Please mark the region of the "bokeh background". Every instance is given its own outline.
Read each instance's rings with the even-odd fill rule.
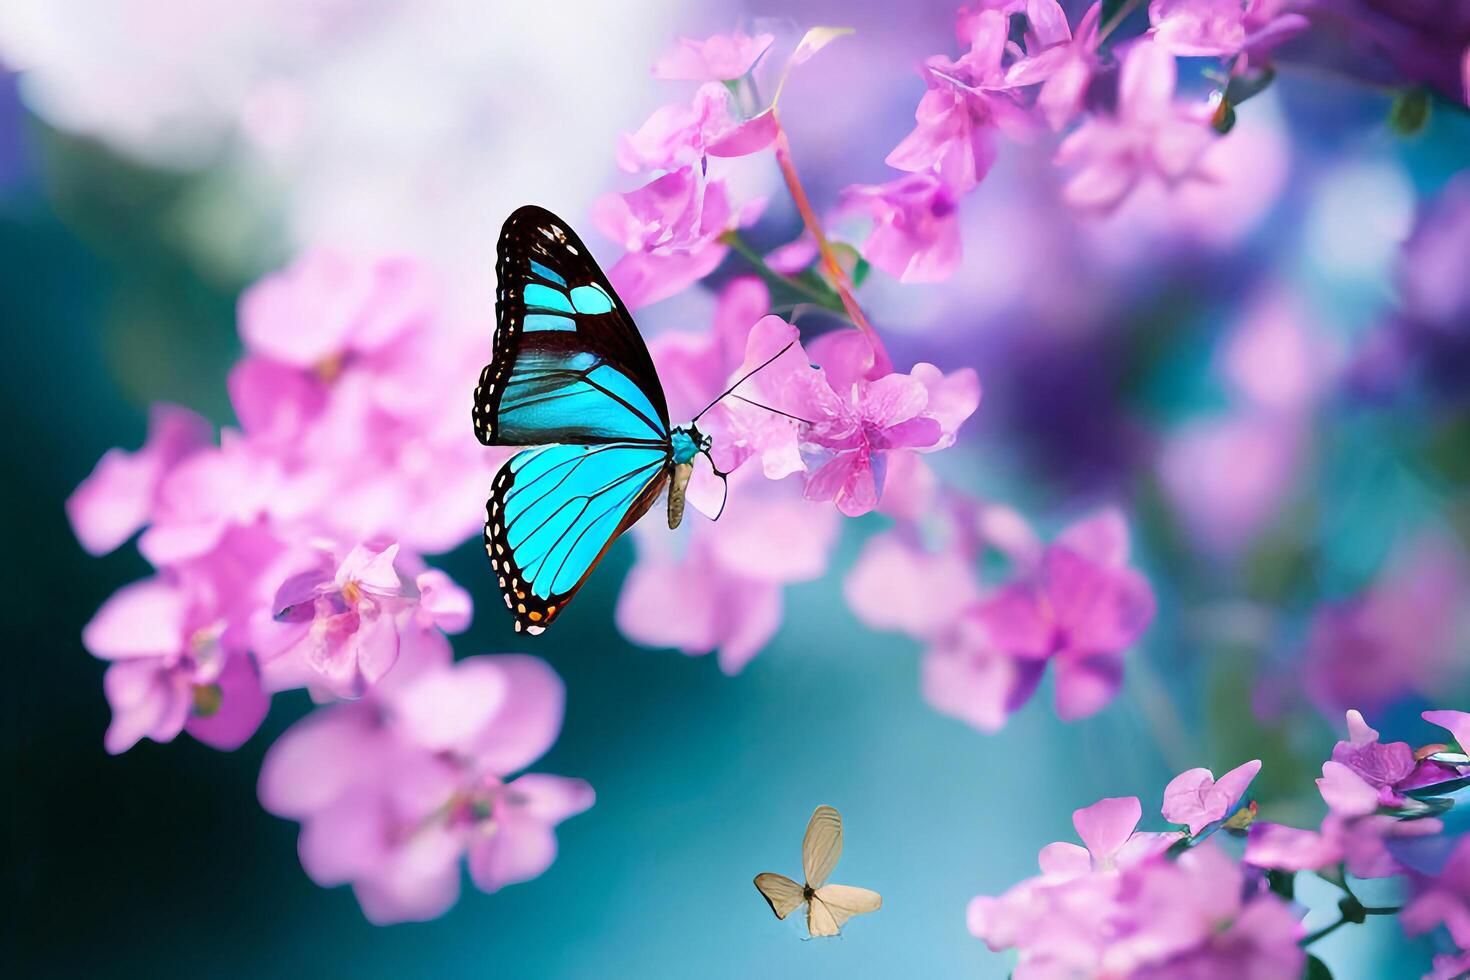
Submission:
[[[529,4],[340,2],[301,5],[210,5],[19,3],[0,17],[0,307],[4,349],[6,588],[7,939],[18,975],[982,976],[1005,977],[1010,964],[965,932],[964,903],[1030,875],[1040,846],[1071,837],[1070,811],[1104,796],[1139,795],[1154,814],[1164,783],[1182,768],[1267,760],[1254,792],[1283,823],[1316,818],[1312,781],[1341,715],[1300,695],[1308,625],[1320,604],[1361,593],[1406,543],[1427,536],[1457,554],[1470,523],[1463,486],[1470,467],[1464,322],[1439,346],[1399,345],[1405,240],[1470,161],[1470,117],[1443,108],[1412,138],[1387,125],[1395,93],[1316,69],[1285,69],[1269,93],[1243,107],[1218,188],[1185,204],[1143,199],[1104,222],[1072,216],[1058,200],[1046,145],[1007,147],[995,173],[965,205],[965,264],[946,285],[902,287],[876,273],[863,294],[898,360],[975,366],[987,393],[959,446],[935,462],[960,487],[1012,504],[1048,530],[1103,502],[1124,506],[1161,609],[1113,706],[1092,719],[1064,725],[1040,697],[994,736],[938,714],[919,697],[916,641],[864,629],[845,606],[841,577],[882,516],[850,521],[828,576],[788,589],[781,633],[740,676],[724,677],[712,661],[630,646],[611,626],[632,545],[619,543],[559,628],[537,642],[514,636],[495,609],[477,541],[437,561],[485,603],[458,654],[523,651],[545,656],[567,682],[566,726],[541,769],[587,778],[598,804],[560,828],[561,856],[545,876],[487,897],[469,888],[450,914],[426,925],[370,926],[346,889],[318,889],[297,864],[294,825],[262,812],[254,790],[264,748],[310,705],[303,692],[277,698],[264,728],[238,752],[220,753],[186,738],[106,756],[102,665],[81,648],[79,630],[109,593],[148,570],[131,548],[93,560],[73,540],[60,504],[108,447],[141,444],[149,401],[173,400],[227,424],[226,371],[240,352],[233,307],[240,290],[311,243],[411,252],[436,264],[467,308],[490,308],[494,238],[504,214],[536,201],[580,224],[597,194],[627,186],[612,164],[616,138],[673,95],[647,69],[675,35],[703,36],[763,17],[856,26],[857,33],[792,82],[785,115],[810,192],[825,202],[850,182],[888,179],[882,156],[911,128],[922,57],[953,48],[952,4]],[[1162,476],[1183,432],[1251,412],[1219,364],[1231,331],[1254,315],[1287,315],[1313,337],[1309,405],[1259,419],[1241,452],[1277,474],[1265,490],[1228,484],[1214,506]],[[757,871],[796,872],[805,818],[819,802],[841,808],[849,839],[836,879],[881,890],[886,905],[830,942],[803,942],[798,925],[776,922],[749,882]],[[1316,949],[1341,978],[1417,976],[1430,956],[1382,918],[1335,934]],[[1436,691],[1397,691],[1371,719],[1393,737],[1426,742],[1421,707],[1464,707],[1465,672],[1451,663]],[[639,314],[645,332],[708,324],[712,292],[702,288]],[[767,246],[793,239],[800,225],[778,196],[752,235]],[[1466,276],[1470,246],[1446,258]],[[583,231],[606,261],[616,250]]]

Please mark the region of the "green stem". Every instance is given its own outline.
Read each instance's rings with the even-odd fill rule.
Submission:
[[[1303,947],[1309,946],[1330,934],[1348,922],[1346,918],[1342,918],[1337,921],[1323,928],[1317,930],[1300,940],[1299,944]]]
[[[846,317],[846,311],[839,298],[833,293],[823,293],[794,278],[778,272],[767,264],[764,257],[743,241],[738,232],[731,230],[721,235],[719,240],[749,262],[762,277],[772,284],[787,288],[804,296],[829,311]]]
[[[1126,0],[1122,7],[1100,28],[1097,39],[1099,45],[1135,10],[1141,5],[1142,0]]]

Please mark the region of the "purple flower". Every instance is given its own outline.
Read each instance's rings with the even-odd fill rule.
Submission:
[[[66,509],[72,528],[84,548],[93,555],[105,554],[117,548],[153,518],[162,480],[183,460],[212,442],[212,425],[188,409],[161,403],[150,409],[148,437],[142,448],[132,454],[120,449],[109,450],[67,500]]]
[[[654,64],[653,75],[657,78],[668,80],[709,81],[719,82],[738,79],[745,75],[775,40],[771,34],[744,35],[738,31],[727,35],[715,35],[703,40],[680,38],[672,48]]]
[[[853,185],[842,190],[841,207],[846,212],[864,213],[872,219],[872,229],[862,247],[862,255],[874,265],[904,282],[936,282],[945,280],[953,273],[962,255],[957,202],[952,188],[933,173],[916,173],[879,185]]]
[[[1368,726],[1359,711],[1351,710],[1346,713],[1349,740],[1338,742],[1334,747],[1331,760],[1323,764],[1323,777],[1316,781],[1321,794],[1334,813],[1349,817],[1371,814],[1380,806],[1393,807],[1404,805],[1405,800],[1396,788],[1414,772],[1416,762],[1412,748],[1405,742],[1381,743],[1377,731]]]
[[[1470,948],[1470,838],[1463,838],[1456,845],[1447,861],[1436,876],[1413,875],[1413,896],[1403,908],[1401,922],[1406,933],[1412,936],[1422,934],[1442,924],[1446,927],[1457,946],[1463,949]]]
[[[1241,801],[1250,783],[1261,767],[1260,760],[1252,760],[1228,772],[1217,781],[1208,769],[1198,768],[1189,770],[1174,778],[1164,790],[1162,816],[1174,823],[1187,824],[1191,836],[1197,836],[1209,825],[1225,819]]]
[[[255,623],[254,638],[266,685],[276,691],[298,686],[320,687],[340,697],[358,697],[383,678],[398,660],[402,635],[431,628],[462,629],[468,625],[469,597],[440,572],[424,572],[416,581],[406,578],[394,564],[399,561],[399,545],[383,541],[360,542],[338,561],[328,552],[319,552],[312,567],[285,578],[275,594],[269,619],[262,617]]]
[[[103,605],[83,630],[83,644],[95,656],[110,661],[103,685],[114,715],[103,743],[110,754],[125,752],[142,738],[168,743],[184,731],[217,748],[232,750],[245,742],[263,720],[269,705],[244,644],[231,635],[228,612],[215,599],[215,592],[197,576],[167,575],[143,580],[120,589]]]
[[[997,128],[1022,139],[1031,133],[1029,113],[1014,100],[1002,63],[1009,29],[1009,15],[996,10],[983,10],[975,16],[969,36],[970,50],[956,62],[940,54],[926,60],[923,72],[928,89],[916,109],[916,128],[886,157],[888,165],[912,173],[933,172],[957,195],[973,189],[988,172],[996,157],[995,134]]]
[[[580,780],[537,774],[508,778],[544,753],[560,730],[564,696],[560,680],[540,659],[519,656],[473,657],[450,665],[446,647],[408,676],[377,689],[364,701],[321,709],[289,729],[268,751],[258,784],[261,803],[270,812],[302,823],[299,851],[306,874],[323,887],[350,883],[367,918],[377,924],[431,919],[444,913],[459,897],[461,859],[466,859],[474,884],[486,892],[539,876],[553,863],[557,848],[554,826],[592,805],[593,789]]]
[[[1171,188],[1198,176],[1198,160],[1213,143],[1215,136],[1202,112],[1175,103],[1176,68],[1174,58],[1160,44],[1142,40],[1134,43],[1124,58],[1120,76],[1117,108],[1114,116],[1092,115],[1061,144],[1055,161],[1060,165],[1078,167],[1063,189],[1066,200],[1078,208],[1106,212],[1116,207],[1135,187],[1145,180],[1156,180]]]
[[[1085,93],[1098,67],[1098,31],[1101,3],[1096,3],[1089,7],[1079,22],[1075,36],[1068,25],[1065,13],[1055,0],[1029,0],[1026,6],[1028,27],[1027,56],[1010,67],[1005,76],[1007,83],[1018,88],[1042,83],[1035,102],[1051,128],[1060,131],[1081,111]]]
[[[1011,657],[1041,665],[1050,659],[1057,672],[1057,711],[1060,718],[1071,720],[1092,715],[1113,699],[1122,683],[1122,653],[1136,642],[1154,616],[1154,596],[1145,578],[1127,566],[1129,546],[1127,524],[1119,511],[1107,510],[1071,526],[1046,548],[1037,565],[982,604],[977,613],[994,647]]]
[[[1369,590],[1347,601],[1325,605],[1313,616],[1302,667],[1307,694],[1322,711],[1334,713],[1357,704],[1373,709],[1385,706],[1414,691],[1429,694],[1464,675],[1464,662],[1459,653],[1467,599],[1470,595],[1470,572],[1457,546],[1443,537],[1425,534],[1401,545]]]

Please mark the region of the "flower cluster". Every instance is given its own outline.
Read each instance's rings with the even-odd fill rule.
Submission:
[[[1003,139],[1030,142],[1047,130],[1066,134],[1057,147],[1054,161],[1069,172],[1062,196],[1083,211],[1110,213],[1141,184],[1155,183],[1172,188],[1215,181],[1205,157],[1235,111],[1232,105],[1265,87],[1272,50],[1308,27],[1307,19],[1278,0],[1152,0],[1149,32],[1109,47],[1112,34],[1136,3],[1125,4],[1102,23],[1103,3],[1089,5],[1073,25],[1058,0],[1009,0],[974,4],[959,11],[955,33],[967,49],[958,59],[936,54],[921,67],[926,89],[915,112],[915,129],[888,154],[887,163],[907,175],[881,185],[853,185],[843,194],[843,209],[872,219],[862,252],[869,261],[905,282],[938,282],[951,276],[961,256],[958,205],[989,173]],[[1213,103],[1178,95],[1178,57],[1215,57],[1230,78],[1244,80],[1218,93]],[[1024,48],[1010,41],[1017,23],[1024,25]]]
[[[1453,742],[1412,749],[1405,742],[1383,743],[1356,711],[1348,713],[1348,740],[1337,743],[1317,785],[1330,811],[1320,833],[1255,820],[1262,808],[1246,794],[1262,763],[1253,760],[1216,779],[1207,769],[1191,769],[1172,780],[1163,793],[1162,817],[1181,829],[1158,832],[1137,830],[1143,810],[1137,797],[1106,799],[1075,812],[1072,820],[1084,845],[1052,843],[1039,852],[1040,873],[997,897],[979,896],[968,907],[969,930],[994,950],[1016,949],[1018,977],[1065,976],[1087,977],[1244,976],[1293,980],[1302,974],[1306,947],[1333,930],[1371,916],[1400,913],[1404,930],[1413,936],[1443,927],[1454,948],[1437,959],[1432,977],[1453,977],[1464,968],[1470,936],[1470,847],[1438,818],[1456,805],[1453,794],[1467,783],[1470,767],[1461,739],[1470,738],[1470,714],[1457,711],[1425,711],[1424,719],[1448,730]],[[1343,891],[1339,921],[1308,935],[1300,921],[1306,910],[1294,902],[1294,874],[1314,871]],[[1352,879],[1398,876],[1410,896],[1404,908],[1364,906],[1352,889]],[[1234,858],[1228,838],[1248,836],[1243,856]]]
[[[248,290],[239,304],[244,356],[230,374],[230,395],[241,428],[222,431],[216,444],[209,423],[182,408],[158,406],[140,451],[110,451],[66,503],[78,539],[94,554],[113,550],[141,530],[137,545],[156,573],[112,595],[82,632],[86,649],[109,662],[104,685],[113,716],[104,741],[109,752],[122,753],[144,738],[167,743],[184,731],[217,748],[236,749],[260,726],[273,693],[304,687],[316,700],[361,699],[317,711],[274,748],[261,789],[266,808],[304,821],[303,861],[324,885],[352,880],[368,917],[385,922],[440,914],[455,899],[459,876],[444,840],[484,838],[469,849],[478,884],[487,888],[537,875],[552,859],[544,826],[590,805],[590,789],[541,775],[502,782],[546,750],[560,728],[560,683],[539,660],[502,660],[451,669],[447,634],[464,631],[473,612],[470,595],[419,555],[452,547],[479,529],[474,499],[490,481],[492,457],[465,444],[463,399],[484,333],[447,315],[424,268],[404,259],[363,260],[314,252]],[[369,803],[374,792],[403,809]],[[453,740],[444,726],[463,725]]]

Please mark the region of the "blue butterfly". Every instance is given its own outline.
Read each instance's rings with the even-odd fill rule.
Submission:
[[[697,454],[709,455],[712,441],[693,424],[671,428],[665,396],[647,348],[629,314],[586,247],[566,223],[540,207],[522,206],[506,220],[498,244],[497,330],[491,363],[484,368],[475,392],[473,419],[477,438],[487,446],[536,446],[514,455],[496,475],[488,505],[483,541],[517,631],[540,634],[563,610],[613,542],[649,510],[667,484],[669,528],[676,528],[682,519],[686,489]]]

